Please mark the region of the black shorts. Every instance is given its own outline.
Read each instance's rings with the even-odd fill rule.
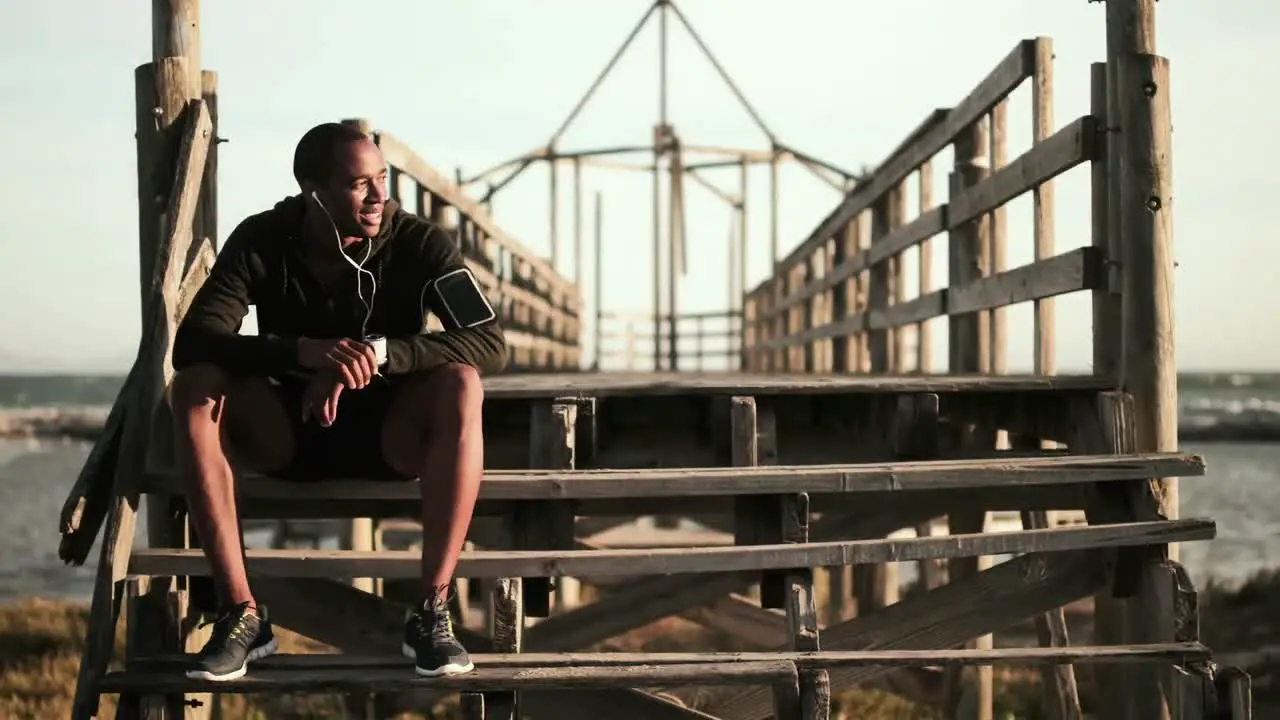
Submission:
[[[269,379],[291,421],[294,440],[293,458],[287,468],[272,472],[272,476],[287,480],[358,479],[388,480],[410,478],[397,472],[388,465],[382,451],[383,428],[389,408],[398,388],[398,383],[383,376],[376,377],[366,388],[355,391],[346,390],[340,396],[336,421],[326,428],[313,417],[304,422],[302,418],[302,403],[308,381],[295,375]]]

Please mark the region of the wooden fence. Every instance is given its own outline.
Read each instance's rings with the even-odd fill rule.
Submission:
[[[508,348],[509,371],[576,370],[580,367],[579,347],[581,292],[576,284],[557,273],[550,263],[533,253],[497,226],[488,213],[390,132],[371,130],[367,120],[351,120],[373,135],[390,169],[390,194],[406,208],[452,231],[468,265],[486,291],[503,324]]]
[[[1094,374],[1113,377],[1118,369],[1119,296],[1107,273],[1107,205],[1118,186],[1109,186],[1105,159],[1106,65],[1092,65],[1092,110],[1054,132],[1052,40],[1040,38],[1021,41],[971,93],[954,108],[936,110],[792,252],[777,264],[774,275],[746,294],[743,344],[748,371],[819,371],[889,373],[930,372],[933,346],[928,320],[950,316],[948,370],[954,373],[1003,372],[1007,369],[1005,307],[1025,301],[1035,304],[1035,374],[1054,373],[1054,296],[1086,290],[1095,294]],[[1085,163],[1092,167],[1093,245],[1055,255],[1053,178]],[[1033,195],[1034,263],[1010,269],[1005,267],[1007,237],[1006,204],[1028,192]],[[1031,83],[1034,146],[1020,157],[1006,161],[1007,97],[1028,79]],[[954,156],[945,203],[934,202],[935,158],[950,146]],[[933,274],[934,237],[947,233],[947,286],[938,288]],[[906,258],[914,253],[919,289],[915,297],[907,297]],[[908,208],[908,183],[916,183],[917,208]]]
[[[676,314],[674,326],[670,315],[659,315],[655,331],[655,317],[650,313],[597,313],[592,370],[653,370],[708,371],[739,370],[741,366],[741,313],[735,310]],[[654,367],[655,356],[664,360],[661,367]],[[675,330],[674,346],[672,338],[673,326]]]

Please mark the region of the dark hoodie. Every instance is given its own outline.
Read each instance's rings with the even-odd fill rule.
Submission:
[[[336,282],[321,286],[303,259],[302,233],[305,205],[301,195],[284,199],[272,209],[246,218],[228,237],[208,278],[196,295],[174,338],[173,365],[176,370],[205,361],[239,374],[276,375],[298,370],[297,338],[360,338],[366,311],[356,291],[362,290],[366,303],[373,294],[372,313],[364,332],[387,336],[387,376],[427,370],[449,363],[468,364],[485,374],[499,372],[506,363],[506,352],[503,332],[497,320],[475,328],[426,333],[427,310],[441,316],[422,291],[426,283],[451,270],[464,267],[464,260],[449,234],[428,221],[400,209],[395,200],[385,203],[382,225],[364,267],[376,277],[376,293],[368,275],[357,271],[349,265]],[[256,306],[259,335],[246,337],[237,334],[250,304]],[[352,252],[357,260],[365,255],[362,244]]]

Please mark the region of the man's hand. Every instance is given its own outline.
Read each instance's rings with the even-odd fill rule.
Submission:
[[[344,382],[334,371],[321,371],[316,373],[306,388],[302,400],[302,422],[307,422],[310,418],[315,417],[323,427],[329,427],[336,421],[339,398],[344,388]]]
[[[333,339],[322,339],[300,338],[298,342],[298,361],[302,367],[323,372],[328,371],[336,372],[341,382],[351,389],[360,389],[365,387],[377,373],[377,359],[374,349],[365,343],[347,338]]]

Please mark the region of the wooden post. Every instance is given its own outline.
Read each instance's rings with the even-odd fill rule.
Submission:
[[[776,269],[779,258],[779,196],[780,192],[779,173],[779,159],[778,154],[775,150],[769,162],[770,170],[770,269]]]
[[[728,265],[726,288],[727,310],[731,312],[740,307],[745,313],[746,307],[744,293],[737,288],[737,231],[738,209],[736,203],[732,206],[730,225],[727,240],[727,267]]]
[[[1119,380],[1122,340],[1118,237],[1110,225],[1111,181],[1119,175],[1110,175],[1109,159],[1117,150],[1117,143],[1110,141],[1106,130],[1110,125],[1107,109],[1107,67],[1105,63],[1092,63],[1091,68],[1091,113],[1101,131],[1105,155],[1091,162],[1091,243],[1107,259],[1106,282],[1102,288],[1093,291],[1093,375]]]
[[[1111,201],[1118,201],[1123,282],[1123,388],[1135,397],[1137,452],[1170,452],[1178,449],[1176,363],[1174,349],[1173,296],[1171,139],[1169,70],[1167,60],[1154,54],[1154,0],[1117,0],[1108,3],[1108,62],[1115,64],[1109,80],[1116,85],[1114,110],[1119,132],[1112,135],[1120,156],[1118,181],[1112,191]],[[1160,480],[1161,509],[1168,518],[1178,517],[1177,479]],[[1170,547],[1171,557],[1176,559],[1176,550]]]
[[[808,255],[792,269],[788,295],[803,291],[811,280],[816,276],[813,269],[814,255]],[[790,335],[802,334],[813,325],[812,306],[812,297],[791,307]],[[812,350],[814,343],[811,339],[790,346],[792,355],[790,368],[803,372],[812,372],[811,367]]]
[[[663,370],[662,337],[662,261],[661,242],[662,238],[661,219],[661,177],[660,164],[666,147],[665,136],[665,127],[655,125],[654,132],[652,183],[652,226],[653,294],[652,337],[653,345],[653,371]]]
[[[830,319],[835,323],[847,318],[851,308],[851,301],[854,290],[852,279],[838,283],[832,288],[830,306]],[[837,267],[857,251],[853,223],[847,223],[836,232],[832,262]],[[850,341],[843,337],[832,338],[830,371],[837,373],[849,372],[853,360]]]
[[[949,371],[954,374],[991,372],[989,315],[981,312],[949,316]],[[989,218],[984,215],[949,230],[949,287],[964,285],[979,280],[990,266],[989,258],[983,257],[989,249]],[[955,169],[950,179],[950,195],[954,198],[967,188],[979,183],[988,176],[989,168],[983,166],[987,158],[988,131],[985,117],[959,133],[954,144]],[[977,705],[976,720],[992,720],[993,670],[988,666],[974,669]],[[952,534],[982,532],[985,525],[985,514],[949,515],[949,527]],[[977,573],[980,567],[980,558],[964,558],[950,560],[948,573],[952,583]],[[991,637],[985,636],[970,643],[971,647],[990,647]],[[978,439],[965,431],[961,443],[976,444]],[[954,683],[959,673],[948,672],[954,690],[959,689]],[[953,693],[953,702],[959,698]]]
[[[162,77],[157,74],[156,95],[159,102],[155,107],[139,108],[138,126],[139,162],[139,180],[147,182],[146,188],[152,198],[166,194],[171,180],[173,154],[177,148],[171,129],[188,101],[200,97],[203,92],[200,59],[199,0],[152,0],[152,57],[155,64],[167,58],[182,58],[182,68],[173,68]],[[155,270],[155,248],[160,229],[154,217],[159,211],[153,203],[149,214],[144,207],[140,216],[141,228],[139,264],[143,312],[151,300],[150,289]],[[157,141],[166,148],[168,157],[158,157],[154,166],[143,167],[144,155],[148,161],[153,159],[150,152],[143,153],[143,145]],[[153,130],[145,134],[141,132],[144,128]],[[166,172],[156,173],[157,168],[163,168]],[[145,187],[140,185],[140,198]]]
[[[553,269],[559,272],[559,245],[558,200],[559,196],[558,187],[558,161],[553,152],[548,161],[549,173],[549,208],[550,264]]]
[[[667,274],[667,297],[668,371],[679,371],[679,272],[680,262],[679,251],[683,221],[682,151],[679,142],[673,138],[669,153],[668,207],[667,218],[667,253],[668,257]]]
[[[821,650],[813,572],[809,567],[790,571],[787,575],[786,611],[792,649],[801,652],[815,652]],[[828,670],[801,670],[799,680],[799,716],[805,720],[830,720],[830,684]],[[805,493],[794,496],[786,496],[781,505],[783,541],[789,543],[809,543],[809,500]],[[779,712],[778,718],[788,717]]]
[[[1177,450],[1177,395],[1174,347],[1171,233],[1171,185],[1168,66],[1164,59],[1148,53],[1127,52],[1116,56],[1119,96],[1120,189],[1123,289],[1123,329],[1122,387],[1134,396],[1136,452],[1167,452]],[[1163,607],[1166,597],[1146,579],[1137,597],[1130,600],[1130,636],[1148,638],[1166,635],[1164,619],[1173,609]],[[1172,699],[1167,674],[1140,673],[1134,709],[1141,720],[1170,717]],[[1178,514],[1177,479],[1160,479],[1149,484],[1162,517],[1175,518]],[[1165,549],[1170,559],[1176,558],[1176,546]],[[1151,21],[1149,11],[1146,17],[1134,17],[1139,23]]]
[[[907,338],[908,327],[900,325],[889,331],[890,350],[888,371],[896,376],[906,374]],[[906,299],[906,288],[903,253],[899,252],[893,255],[886,261],[890,287],[890,304],[894,306],[902,304]],[[890,192],[888,202],[892,204],[889,210],[891,222],[889,229],[891,233],[906,223],[907,213],[907,203],[906,182],[898,184],[896,189]]]
[[[927,374],[930,370],[932,353],[931,330],[928,321],[922,321],[916,324],[916,371],[921,374]],[[918,250],[918,296],[923,296],[929,293],[932,287],[932,266],[933,262],[932,237],[921,241]],[[928,160],[918,170],[918,191],[919,213],[921,215],[933,209],[933,180],[932,160]]]
[[[568,398],[551,403],[537,402],[531,407],[529,468],[572,471],[576,463],[576,436],[578,405]],[[515,520],[516,550],[572,550],[574,541],[573,526],[574,519],[572,503],[550,500],[525,502],[516,505]],[[552,583],[549,577],[527,577],[522,580],[524,609],[527,617],[542,618],[550,616]]]
[[[140,450],[143,466],[172,454],[172,417],[162,399],[172,378],[171,340],[185,310],[212,265],[216,235],[216,167],[214,147],[217,77],[209,72],[209,101],[199,110],[208,124],[197,130],[198,146],[194,156],[184,158],[183,127],[193,122],[189,114],[192,102],[207,94],[202,70],[198,0],[152,0],[152,65],[140,68],[136,74],[138,103],[139,239],[143,328],[156,323],[161,312],[166,330],[152,336],[136,400],[134,422],[127,422],[124,443],[142,442],[146,450]],[[169,497],[152,494],[146,498],[148,544],[154,547],[189,547],[186,513]],[[204,633],[184,633],[187,606],[186,579],[164,578],[150,584],[148,592],[157,597],[178,597],[182,602],[155,604],[172,615],[165,624],[176,631],[163,641],[168,649],[193,651]],[[187,187],[195,187],[195,196],[184,203]],[[180,697],[169,699],[170,710]],[[196,716],[207,715],[207,705]],[[187,266],[195,269],[188,279]],[[199,176],[184,179],[188,172]]]
[[[1170,86],[1167,60],[1155,55],[1154,0],[1113,0],[1107,4],[1107,124],[1113,131],[1108,135],[1109,209],[1109,230],[1117,232],[1122,281],[1122,317],[1121,387],[1132,397],[1134,452],[1164,452],[1177,450],[1177,392],[1173,316],[1172,212]],[[1166,607],[1160,569],[1177,556],[1177,547],[1171,545],[1149,555],[1140,573],[1137,595],[1128,599],[1125,640],[1150,642],[1169,633],[1168,619],[1174,609]],[[1169,673],[1135,668],[1132,677],[1133,707],[1136,718],[1156,720],[1170,717],[1175,692]],[[1156,479],[1142,485],[1143,497],[1160,517],[1177,518],[1179,509],[1176,479]]]
[[[580,287],[583,281],[584,259],[584,252],[582,218],[582,176],[581,157],[575,157],[573,161],[573,226],[574,248],[574,280]]]
[[[868,374],[873,371],[870,346],[870,333],[863,330],[856,333],[851,340],[851,349],[854,359],[854,372]],[[852,313],[857,314],[870,311],[870,284],[871,270],[867,269],[855,274],[853,306]],[[873,238],[872,223],[873,212],[860,212],[850,221],[854,229],[857,252],[869,245]]]
[[[738,277],[737,284],[740,296],[746,292],[747,271],[749,254],[748,253],[748,192],[749,166],[747,160],[743,158],[740,164],[739,190],[737,211],[738,225],[738,266],[736,270]],[[773,351],[765,350],[771,357]],[[777,337],[771,332],[770,337]],[[765,293],[769,292],[767,285]]]
[[[594,216],[594,255],[595,271],[593,279],[593,284],[595,304],[594,337],[594,370],[598,372],[602,369],[601,362],[603,342],[603,318],[604,320],[602,291],[603,259],[603,240],[602,195],[598,190],[595,195]]]
[[[216,72],[205,70],[201,76],[201,94],[210,117],[214,136],[208,152],[204,177],[202,181],[200,202],[197,212],[197,241],[202,237],[210,243],[215,252],[218,246],[217,223],[217,177],[218,111],[218,76]]]
[[[989,213],[989,233],[987,239],[986,259],[989,265],[984,271],[988,276],[1004,271],[1007,264],[1007,207],[1002,205]],[[990,371],[996,374],[1006,374],[1008,370],[1007,323],[1007,305],[988,310],[989,335]],[[1007,126],[1008,104],[1007,100],[996,104],[989,116],[989,169],[993,174],[1007,164]]]
[[[1049,138],[1054,132],[1053,95],[1053,48],[1051,38],[1041,37],[1035,40],[1035,60],[1032,90],[1033,96],[1033,142],[1039,144]],[[1034,320],[1034,372],[1039,375],[1052,375],[1056,373],[1054,306],[1052,297],[1033,300]],[[1054,256],[1055,235],[1054,228],[1054,185],[1050,179],[1033,188],[1033,219],[1034,259],[1038,262]]]
[[[1230,667],[1222,670],[1219,674],[1218,680],[1220,704],[1227,720],[1252,720],[1252,710],[1251,679],[1248,673],[1234,667]]]

